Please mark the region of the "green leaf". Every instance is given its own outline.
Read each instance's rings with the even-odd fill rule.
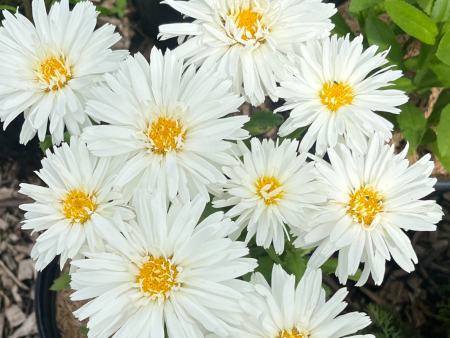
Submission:
[[[298,139],[308,128],[308,126],[304,127],[302,127],[295,130],[295,131],[288,135],[284,137],[280,137],[280,143],[286,139]]]
[[[325,291],[326,297],[330,296],[331,294],[332,293],[330,288],[324,283],[322,283],[322,287]]]
[[[417,2],[423,11],[428,15],[430,15],[431,11],[433,6],[434,0],[417,0]]]
[[[274,246],[270,246],[267,250],[266,248],[265,250],[269,256],[275,263],[280,264],[282,263],[280,258],[276,252],[275,251],[273,247]]]
[[[265,278],[270,283],[272,270],[274,263],[274,261],[268,256],[262,256],[258,258],[258,266],[255,270],[256,272],[260,272]]]
[[[89,329],[85,327],[81,326],[79,328],[82,334],[83,334],[87,335],[89,331]]]
[[[215,208],[212,206],[212,202],[208,202],[206,205],[204,210],[200,218],[200,222],[202,221],[209,216],[214,213],[220,211],[220,210],[221,209]]]
[[[0,5],[0,10],[4,10],[5,9],[10,11],[14,13],[16,13],[16,8],[12,6],[8,5]]]
[[[395,114],[390,113],[386,112],[375,112],[379,115],[387,120],[393,124],[393,130],[400,130],[400,128],[397,121],[397,115]]]
[[[450,103],[442,111],[439,124],[437,128],[437,142],[440,153],[442,157],[450,157]]]
[[[410,146],[410,154],[419,144],[419,143],[426,131],[427,125],[427,121],[420,109],[414,106],[412,103],[408,102],[408,103],[400,107],[402,111],[397,117],[397,121],[400,127],[400,129],[405,139],[409,142]]]
[[[339,12],[336,12],[331,18],[332,22],[335,26],[331,32],[331,34],[336,34],[340,37],[347,36],[345,35],[350,34],[350,38],[353,39],[354,35],[350,28],[342,16]]]
[[[450,65],[450,31],[448,31],[443,37],[441,40],[436,54],[438,58],[448,65]]]
[[[46,135],[44,141],[40,142],[39,145],[44,154],[45,154],[46,150],[50,148],[52,145],[52,136],[50,135]]]
[[[422,41],[427,44],[433,45],[436,41],[436,37],[439,32],[435,23],[425,14],[413,6],[398,0],[385,0],[385,8],[393,21],[408,34]]]
[[[99,13],[99,17],[101,17],[116,14],[118,10],[116,7],[108,8],[106,8],[102,6],[96,6],[96,9]]]
[[[249,131],[250,135],[253,136],[267,133],[269,131],[275,127],[281,125],[283,122],[283,118],[280,114],[275,114],[269,111],[257,111],[251,116],[250,121],[244,124],[244,128]]]
[[[427,129],[422,137],[422,138],[419,143],[419,146],[422,146],[430,144],[436,141],[437,137],[435,132],[430,128],[427,128]]]
[[[303,254],[301,248],[300,250],[296,249],[294,249],[286,252],[286,271],[291,274],[294,274],[296,279],[296,284],[299,284],[298,283],[304,274],[306,270],[307,258],[303,257]]]
[[[436,0],[433,7],[431,14],[431,18],[435,23],[447,21],[450,17],[450,1],[448,0]]]
[[[359,12],[370,7],[372,7],[380,4],[385,0],[353,0],[350,2],[350,6],[349,8],[350,12]]]
[[[408,58],[408,59],[404,61],[404,63],[405,67],[409,70],[413,69],[417,69],[418,67],[418,56],[416,56],[414,57]]]
[[[69,274],[67,273],[63,273],[59,278],[55,279],[53,284],[50,288],[51,291],[59,291],[70,287],[71,278]]]
[[[427,121],[429,125],[439,124],[441,113],[445,106],[447,106],[450,102],[450,96],[448,92],[449,91],[443,90],[440,94],[436,102],[433,107],[433,110],[431,114],[428,118]]]
[[[115,8],[117,8],[117,16],[122,20],[126,13],[125,10],[127,7],[127,0],[116,0],[115,4]]]
[[[446,64],[445,64],[436,57],[434,57],[431,61],[429,65],[429,67],[435,74],[441,83],[441,85],[445,88],[449,88],[450,86],[450,66]]]
[[[389,60],[391,65],[395,65],[403,69],[403,56],[401,48],[393,32],[385,22],[376,17],[370,16],[366,20],[365,25],[365,29],[368,41],[370,45],[379,45],[379,52],[387,50],[391,48],[387,55],[387,59]]]
[[[437,141],[436,141],[431,144],[432,146],[433,151],[435,155],[439,160],[447,171],[450,172],[450,157],[445,157],[440,154],[438,145]]]
[[[408,93],[411,92],[415,91],[417,88],[412,84],[411,79],[404,77],[402,77],[392,82],[393,83],[395,84],[395,89],[404,91]]]
[[[70,132],[65,132],[64,135],[64,142],[68,143],[69,144],[70,144],[70,140],[71,136],[69,133]]]
[[[359,268],[356,273],[354,274],[356,275],[351,275],[348,277],[350,280],[357,281],[360,279],[362,272]]]
[[[327,260],[321,267],[322,272],[326,274],[330,274],[335,272],[338,264],[338,259],[332,258],[331,258]]]

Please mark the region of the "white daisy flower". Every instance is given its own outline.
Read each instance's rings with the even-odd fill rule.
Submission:
[[[116,218],[127,220],[134,217],[134,213],[121,205],[122,195],[112,190],[115,173],[121,162],[103,158],[98,158],[90,154],[85,144],[75,137],[71,137],[70,145],[64,143],[58,148],[54,147],[54,155],[47,149],[46,156],[42,161],[43,168],[37,174],[49,187],[45,187],[22,183],[19,192],[33,198],[36,203],[20,205],[21,209],[26,211],[22,229],[27,230],[39,231],[46,230],[37,239],[30,256],[37,260],[36,267],[38,271],[46,267],[56,255],[61,255],[60,264],[62,269],[67,259],[75,258],[80,253],[80,249],[85,243],[91,252],[104,250],[103,233],[108,231],[113,226],[111,219]]]
[[[400,109],[394,107],[407,103],[408,98],[403,91],[389,89],[379,90],[381,88],[393,85],[391,82],[401,77],[403,73],[399,70],[389,70],[389,67],[378,69],[389,61],[385,59],[388,51],[376,54],[378,46],[373,45],[363,52],[362,34],[350,42],[349,37],[339,38],[335,35],[330,38],[309,41],[296,47],[296,60],[298,71],[290,80],[283,82],[278,90],[279,96],[286,99],[286,104],[275,111],[292,110],[289,117],[279,130],[279,135],[284,136],[301,127],[310,126],[300,145],[300,151],[308,151],[316,141],[316,151],[319,156],[324,154],[328,146],[335,147],[339,135],[343,135],[349,147],[364,152],[367,146],[367,136],[377,131],[384,131],[386,142],[391,138],[393,125],[388,121],[373,111],[382,111],[396,114],[400,113]]]
[[[314,180],[315,176],[314,163],[305,161],[307,153],[297,155],[298,141],[291,141],[287,139],[280,145],[266,139],[262,143],[254,137],[251,141],[251,151],[240,141],[240,145],[243,155],[243,162],[239,161],[235,167],[223,167],[224,172],[230,179],[225,186],[227,193],[223,199],[214,201],[213,206],[220,208],[230,206],[235,206],[226,213],[230,217],[238,217],[236,222],[240,229],[233,234],[232,238],[237,238],[243,229],[247,227],[247,243],[256,233],[256,244],[268,248],[273,241],[275,251],[279,254],[283,253],[285,240],[284,232],[289,237],[285,224],[291,227],[298,227],[305,231],[308,227],[308,212],[318,208],[316,204],[326,202],[325,194],[320,195],[320,184]]]
[[[244,243],[230,240],[227,235],[235,230],[236,225],[220,211],[211,215],[196,226],[207,202],[198,194],[192,202],[180,203],[177,198],[168,210],[165,205],[165,197],[159,193],[153,198],[148,191],[137,191],[133,198],[137,216],[137,223],[132,219],[129,227],[123,231],[125,237],[115,232],[110,233],[109,242],[111,246],[111,252],[88,254],[89,259],[71,262],[79,268],[72,276],[71,287],[77,291],[71,296],[72,300],[93,299],[74,313],[79,319],[89,318],[89,337],[139,338],[164,337],[165,329],[170,338],[203,337],[202,331],[211,331],[222,337],[229,335],[234,330],[229,324],[240,325],[244,317],[238,302],[244,297],[231,286],[245,282],[234,279],[254,270],[257,265],[253,258],[241,258],[249,253]]]
[[[92,91],[97,98],[88,102],[86,111],[93,119],[110,123],[110,125],[93,126],[85,128],[82,137],[88,144],[88,148],[96,155],[110,157],[126,155],[128,160],[118,174],[116,185],[123,188],[128,199],[136,187],[145,187],[151,190],[158,189],[172,199],[179,193],[184,201],[199,193],[209,200],[208,189],[213,189],[212,184],[225,183],[225,178],[220,167],[237,162],[229,152],[234,143],[227,141],[248,138],[248,132],[241,127],[249,120],[248,116],[239,116],[225,117],[236,110],[245,101],[236,95],[228,92],[231,82],[201,68],[197,73],[193,65],[183,72],[183,62],[168,50],[164,57],[161,52],[155,48],[151,51],[150,66],[140,54],[129,58],[121,64],[117,76],[108,74],[104,77],[111,88],[99,87]]]
[[[295,69],[285,56],[292,51],[292,45],[309,40],[328,36],[334,26],[329,19],[336,11],[334,5],[323,3],[319,0],[214,0],[210,1],[200,0],[181,1],[165,0],[166,3],[183,14],[196,19],[191,23],[178,23],[159,26],[161,40],[178,36],[178,42],[183,44],[175,50],[178,55],[188,59],[187,64],[202,63],[211,69],[220,71],[233,79],[233,92],[243,94],[253,106],[261,105],[267,95],[276,100],[276,83],[286,78],[289,68]]]
[[[83,127],[91,124],[84,112],[85,101],[94,82],[101,74],[116,70],[119,62],[127,55],[129,51],[113,51],[109,48],[120,39],[120,35],[114,33],[115,26],[106,24],[94,32],[97,21],[98,12],[90,1],[78,2],[70,12],[68,0],[54,3],[47,16],[44,0],[32,0],[32,9],[34,24],[17,12],[14,17],[7,9],[3,11],[4,19],[0,28],[0,116],[5,128],[13,120],[24,111],[25,122],[20,135],[20,143],[25,144],[38,133],[40,141],[44,140],[47,129],[47,121],[50,120],[49,130],[54,144],[58,144],[63,141],[64,126],[73,135],[79,135]]]
[[[325,291],[322,287],[322,274],[321,270],[308,269],[296,287],[294,275],[289,275],[278,265],[274,265],[271,280],[272,288],[260,273],[254,273],[251,280],[256,292],[245,294],[249,303],[253,307],[252,311],[237,335],[232,337],[256,338],[339,338],[344,336],[348,338],[376,338],[372,335],[351,335],[371,324],[371,320],[365,313],[351,312],[339,316],[347,304],[344,300],[349,292],[344,288],[339,290],[326,302]],[[216,338],[217,336],[211,335],[207,338]]]
[[[327,150],[331,165],[323,161],[316,162],[316,167],[321,174],[323,181],[328,183],[328,195],[329,201],[320,213],[316,215],[311,223],[312,230],[301,233],[294,243],[295,247],[308,248],[317,247],[308,264],[315,268],[320,266],[336,251],[340,251],[336,273],[341,283],[345,283],[349,275],[355,275],[361,261],[365,263],[363,272],[357,285],[363,285],[371,274],[376,284],[381,285],[385,271],[385,261],[392,257],[403,270],[412,272],[417,259],[409,238],[402,230],[435,231],[435,224],[443,218],[441,208],[434,200],[420,200],[434,191],[435,178],[429,178],[434,166],[429,153],[408,168],[409,161],[405,157],[409,145],[398,155],[394,155],[394,146],[385,145],[380,131],[370,139],[367,154],[362,155],[355,151],[351,152],[345,145],[339,143],[336,148]]]

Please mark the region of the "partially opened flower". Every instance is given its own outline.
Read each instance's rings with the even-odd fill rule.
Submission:
[[[337,143],[339,135],[343,135],[348,146],[363,153],[367,146],[367,136],[377,131],[383,131],[387,142],[392,136],[393,125],[388,121],[373,111],[379,111],[397,114],[401,111],[395,107],[406,103],[408,99],[404,92],[392,89],[380,89],[393,85],[392,82],[402,76],[402,72],[398,70],[392,71],[389,67],[378,69],[388,62],[386,58],[388,51],[375,54],[379,46],[373,45],[363,52],[362,35],[350,41],[348,37],[339,38],[335,35],[330,38],[326,38],[322,40],[311,40],[296,47],[298,73],[287,81],[281,83],[281,87],[278,91],[280,97],[286,99],[286,104],[276,111],[292,110],[289,117],[279,130],[279,136],[286,136],[298,128],[310,126],[300,145],[300,151],[308,151],[315,142],[317,155],[324,155],[328,146],[334,147]]]
[[[322,287],[322,270],[308,269],[296,287],[295,276],[287,274],[280,265],[274,265],[272,272],[271,287],[261,273],[252,274],[251,282],[256,290],[252,293],[245,293],[249,304],[254,308],[237,335],[231,337],[254,338],[337,338],[343,337],[350,338],[376,338],[372,335],[352,335],[358,331],[368,326],[371,322],[370,318],[364,313],[354,312],[339,315],[347,305],[344,300],[349,292],[344,288],[340,289],[326,302],[325,291]],[[207,338],[216,338],[217,336],[211,335]]]
[[[71,287],[77,291],[71,296],[72,300],[93,299],[74,313],[80,319],[88,318],[89,337],[131,337],[135,338],[164,337],[165,329],[170,338],[191,337],[203,337],[202,332],[211,331],[222,337],[234,332],[230,324],[240,325],[245,318],[238,302],[244,297],[231,286],[237,283],[246,283],[235,279],[253,270],[256,266],[256,260],[242,257],[249,253],[243,242],[235,242],[226,237],[237,228],[221,211],[211,215],[197,225],[205,206],[205,200],[198,194],[194,200],[183,204],[177,198],[167,211],[164,195],[158,193],[153,198],[148,191],[137,191],[133,199],[137,216],[137,223],[133,220],[128,228],[123,231],[124,236],[112,231],[109,238],[110,250],[104,253],[88,254],[89,259],[71,262],[79,268],[72,276]]]
[[[25,144],[38,133],[39,140],[43,141],[47,131],[48,120],[50,120],[49,130],[52,135],[53,143],[58,144],[63,140],[64,126],[72,135],[79,135],[83,127],[92,124],[84,112],[86,97],[89,93],[89,89],[99,75],[116,70],[119,62],[127,55],[129,51],[113,51],[109,48],[120,39],[120,35],[114,33],[114,26],[106,24],[94,32],[98,14],[90,1],[78,2],[70,12],[68,0],[55,2],[47,16],[44,0],[33,0],[32,9],[34,25],[25,17],[17,12],[14,17],[7,9],[3,11],[4,18],[0,32],[0,115],[5,127],[20,114],[24,112],[25,121],[20,136],[20,143]]]
[[[293,44],[327,36],[334,26],[329,19],[336,11],[334,5],[321,3],[321,0],[237,0],[233,1],[221,0],[197,0],[183,1],[168,0],[163,1],[185,15],[196,19],[191,23],[178,23],[159,26],[161,39],[176,37],[182,45],[175,50],[180,57],[188,58],[187,63],[198,63],[223,73],[233,79],[233,92],[243,94],[252,105],[260,105],[264,100],[265,96],[269,95],[276,100],[276,82],[284,80],[289,73],[288,68],[293,66],[286,57],[287,53],[291,52]]]
[[[130,198],[134,189],[138,187],[153,190],[158,189],[173,200],[178,192],[184,201],[199,193],[209,200],[208,189],[213,189],[212,184],[225,183],[225,179],[220,167],[237,162],[229,152],[233,144],[230,140],[243,139],[248,137],[248,132],[242,128],[244,123],[248,121],[248,116],[226,116],[236,111],[243,102],[242,98],[229,92],[232,82],[202,68],[196,72],[195,67],[191,66],[183,73],[183,62],[168,50],[164,57],[161,52],[155,48],[151,51],[150,66],[140,53],[121,63],[117,76],[108,74],[104,77],[111,88],[102,87],[94,88],[93,93],[96,98],[88,102],[86,111],[93,119],[106,122],[111,125],[102,125],[85,128],[82,138],[87,142],[89,148],[95,155],[105,157],[127,156],[128,160],[118,174],[116,185],[124,188],[125,195]]]
[[[294,243],[296,247],[309,248],[317,247],[308,263],[312,267],[320,267],[335,251],[340,251],[336,273],[341,283],[345,283],[349,275],[355,275],[361,262],[365,262],[364,269],[357,285],[363,285],[371,273],[376,285],[381,284],[385,270],[385,262],[392,257],[403,270],[411,272],[418,260],[409,238],[402,230],[435,231],[435,224],[443,218],[441,208],[434,200],[420,200],[434,191],[435,178],[428,178],[435,166],[428,153],[408,168],[409,162],[405,157],[409,145],[398,155],[394,155],[394,146],[385,145],[381,133],[376,133],[370,139],[367,154],[362,155],[355,151],[351,152],[345,145],[340,144],[335,148],[327,149],[331,164],[324,162],[316,162],[316,166],[322,176],[322,180],[328,183],[328,195],[329,201],[322,211],[318,213],[311,223],[311,230],[300,234]]]
[[[90,154],[84,143],[79,141],[75,136],[70,139],[70,147],[66,142],[54,150],[54,155],[47,149],[46,156],[42,161],[43,168],[37,174],[49,187],[45,187],[22,183],[20,193],[27,195],[36,201],[31,204],[24,204],[19,207],[26,211],[23,230],[46,231],[38,237],[31,253],[31,257],[37,260],[36,267],[38,271],[46,267],[56,255],[61,255],[60,263],[61,269],[68,258],[73,259],[80,253],[80,249],[85,243],[91,252],[104,250],[103,233],[115,225],[111,222],[114,217],[123,220],[134,218],[134,213],[122,205],[122,195],[112,191],[113,182],[117,168],[122,164],[117,160],[113,161],[104,158],[100,159]]]
[[[247,226],[247,242],[256,234],[256,243],[267,248],[273,243],[276,252],[280,254],[284,251],[285,236],[288,232],[286,224],[290,227],[299,227],[305,232],[308,228],[308,213],[318,208],[318,204],[326,201],[325,195],[321,192],[320,185],[315,179],[314,162],[306,162],[306,153],[297,155],[298,141],[291,141],[287,139],[280,145],[266,139],[262,143],[254,137],[251,141],[251,151],[242,143],[243,162],[239,161],[236,166],[223,168],[226,175],[230,178],[225,186],[227,192],[222,200],[213,201],[214,207],[221,207],[234,206],[226,213],[230,217],[238,217],[236,222],[239,226],[238,231],[231,238],[237,238],[243,229]]]

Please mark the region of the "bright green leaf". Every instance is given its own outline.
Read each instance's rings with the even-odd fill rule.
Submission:
[[[127,8],[127,0],[116,0],[115,3],[115,7],[119,9],[122,9],[123,10]]]
[[[447,21],[450,17],[450,1],[448,0],[436,0],[433,7],[431,14],[431,19],[435,22],[442,22]]]
[[[434,57],[429,65],[429,67],[434,73],[441,82],[441,86],[445,88],[449,88],[450,86],[450,66],[446,64],[445,64],[436,57],[435,58]]]
[[[408,34],[422,41],[427,44],[433,45],[436,41],[436,37],[439,32],[435,23],[424,13],[413,6],[398,0],[385,0],[385,8],[393,21]]]
[[[402,77],[392,82],[393,83],[395,84],[395,89],[404,91],[408,93],[416,90],[417,88],[412,84],[411,79],[404,77]]]
[[[434,0],[417,0],[417,2],[423,11],[428,15],[430,15],[431,11],[433,6]]]
[[[322,272],[326,274],[330,274],[335,272],[338,264],[338,259],[332,258],[331,258],[327,260],[321,267]]]
[[[418,67],[418,56],[416,56],[414,57],[408,58],[408,59],[404,61],[404,63],[405,67],[409,70],[413,69],[417,69]]]
[[[308,128],[308,126],[304,127],[302,127],[295,130],[295,131],[288,135],[284,137],[280,137],[280,143],[286,139],[298,139]]]
[[[59,291],[70,287],[71,278],[69,274],[67,273],[63,273],[59,278],[55,279],[53,284],[50,288],[50,290],[55,291]]]
[[[369,8],[380,4],[385,0],[353,0],[350,2],[350,6],[349,8],[350,12],[359,12],[367,8]]]
[[[288,273],[296,275],[295,276],[296,280],[296,284],[298,283],[304,274],[306,270],[307,258],[303,257],[302,251],[294,249],[286,252],[286,269]]]
[[[450,65],[450,31],[448,31],[443,37],[441,40],[436,54],[438,58],[448,65]]]
[[[411,103],[408,103],[400,107],[402,111],[397,117],[397,121],[404,137],[410,144],[410,154],[419,144],[419,143],[426,131],[427,125],[427,121],[420,109],[416,107]]]
[[[109,15],[116,14],[118,10],[116,7],[108,8],[106,8],[102,6],[96,6],[96,10],[101,13],[99,13],[99,17],[107,16]]]
[[[422,146],[430,144],[436,141],[437,137],[435,132],[430,128],[427,128],[427,129],[419,143],[419,146]]]
[[[46,150],[50,148],[52,145],[52,139],[51,135],[46,135],[44,141],[40,142],[39,145],[42,150],[44,153],[45,155]]]
[[[336,12],[331,18],[332,22],[335,26],[331,32],[331,34],[336,34],[340,37],[347,36],[345,35],[350,34],[351,39],[353,39],[354,35],[350,28],[347,24],[342,16],[339,12]]]
[[[447,171],[450,172],[450,157],[445,157],[441,155],[438,148],[438,144],[437,142],[433,142],[432,144],[432,148],[434,153],[439,160]]]
[[[442,111],[439,124],[437,128],[437,142],[440,153],[442,157],[450,157],[450,103]]]
[[[0,10],[2,10],[6,9],[14,13],[16,13],[16,8],[12,6],[6,5],[0,5]]]
[[[387,54],[387,58],[390,62],[391,65],[395,65],[399,67],[399,68],[403,68],[403,56],[401,48],[394,34],[387,24],[383,21],[376,17],[370,16],[366,20],[365,25],[365,29],[368,41],[370,45],[378,45],[379,47],[378,51],[384,51],[390,49],[389,53]]]
[[[282,263],[280,258],[278,254],[275,251],[273,247],[274,246],[270,246],[267,250],[266,248],[265,250],[267,253],[272,259],[275,263],[280,264]]]
[[[278,114],[274,114],[268,111],[257,111],[251,116],[250,121],[244,124],[244,128],[249,131],[250,135],[253,136],[267,133],[269,131],[275,127],[281,125],[283,122],[283,117]]]
[[[82,334],[83,334],[87,335],[89,331],[89,329],[85,327],[81,326],[79,328]]]
[[[433,125],[439,123],[442,110],[449,104],[450,104],[450,95],[448,91],[447,90],[443,90],[440,94],[436,102],[433,107],[433,110],[431,114],[428,118],[427,121],[429,125]]]

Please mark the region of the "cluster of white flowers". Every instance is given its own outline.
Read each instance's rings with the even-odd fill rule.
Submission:
[[[282,338],[336,338],[353,334],[371,323],[367,315],[355,312],[338,316],[345,306],[346,289],[339,290],[327,303],[321,284],[321,266],[338,251],[337,275],[342,285],[365,263],[358,285],[363,285],[371,275],[377,286],[383,281],[386,261],[392,258],[406,271],[411,272],[418,259],[404,230],[433,231],[443,212],[435,202],[421,199],[433,191],[433,163],[427,155],[410,167],[405,150],[398,154],[386,143],[392,136],[392,124],[374,112],[380,111],[398,114],[408,97],[399,90],[383,89],[402,76],[401,71],[384,68],[387,52],[377,53],[377,45],[363,50],[362,38],[329,36],[335,7],[317,0],[168,0],[164,2],[195,21],[160,26],[161,39],[177,37],[181,46],[164,54],[154,47],[149,62],[140,54],[129,56],[127,51],[112,51],[111,46],[121,38],[110,24],[95,30],[97,13],[92,2],[79,2],[70,10],[68,0],[55,3],[47,15],[44,0],[32,0],[34,24],[17,12],[14,16],[5,10],[0,34],[0,115],[5,127],[23,111],[25,120],[19,141],[26,143],[37,133],[41,142],[49,131],[55,150],[47,152],[38,175],[48,187],[22,184],[20,191],[36,201],[20,207],[26,211],[23,229],[42,231],[32,252],[38,270],[42,270],[59,254],[61,269],[70,258],[73,300],[93,299],[74,313],[80,319],[89,318],[88,337],[187,338],[215,337]],[[278,110],[291,112],[278,131],[282,137],[309,125],[303,140],[250,140],[250,147],[243,141],[250,137],[244,126],[250,117],[236,113],[245,100],[259,106],[266,98],[286,100]],[[296,248],[316,248],[309,259],[306,273],[296,287],[295,276],[287,274],[278,264],[272,268],[271,287],[259,272],[243,279],[259,265],[249,254],[248,243],[255,236],[258,245],[282,255],[287,240]],[[207,202],[222,210],[202,218]],[[63,142],[65,127],[71,136],[69,144]],[[315,154],[307,153],[315,143]],[[322,159],[326,152],[330,162]]]

